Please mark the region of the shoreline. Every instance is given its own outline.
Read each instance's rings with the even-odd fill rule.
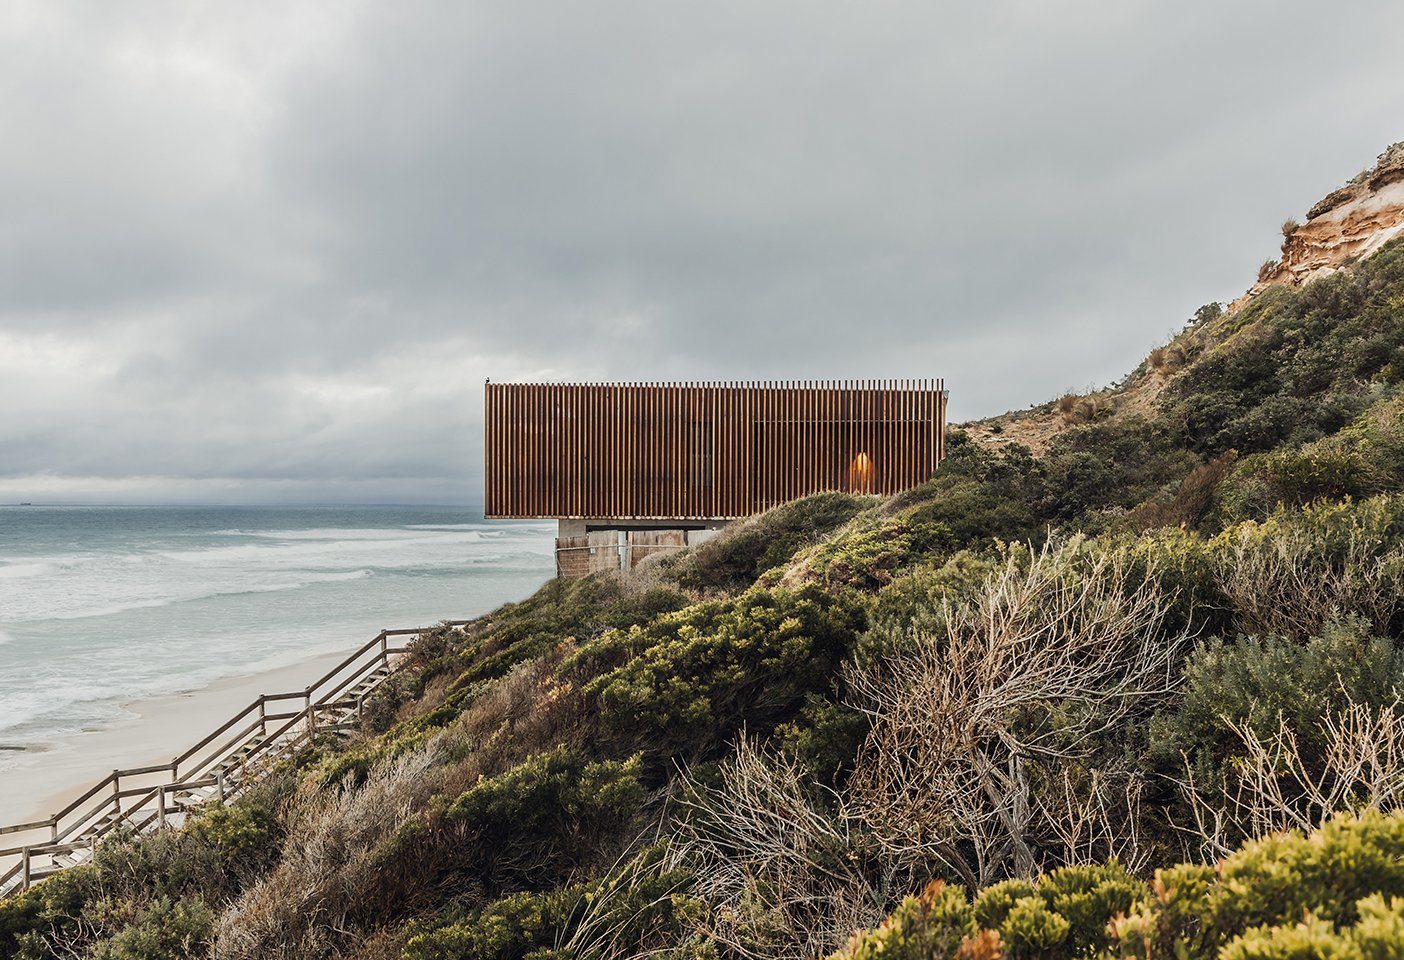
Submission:
[[[344,651],[310,656],[304,660],[242,676],[223,678],[193,690],[124,702],[120,707],[132,715],[99,729],[59,736],[40,747],[16,751],[36,760],[0,774],[0,824],[45,820],[114,770],[167,763],[262,695],[299,691],[331,669],[355,648],[349,647]]]

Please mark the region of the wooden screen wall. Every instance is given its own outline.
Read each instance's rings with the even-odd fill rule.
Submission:
[[[795,498],[827,490],[890,494],[929,479],[943,455],[945,398],[941,379],[921,380],[716,383],[575,384],[488,384],[486,391],[486,515],[492,517],[655,519],[719,519],[743,517]]]

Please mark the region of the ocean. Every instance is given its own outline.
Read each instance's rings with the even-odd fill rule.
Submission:
[[[98,507],[0,506],[0,776],[53,738],[100,728],[128,717],[123,703],[201,688],[217,680],[253,674],[359,646],[387,627],[412,627],[475,616],[528,595],[553,574],[553,523],[484,521],[477,510],[441,507]]]

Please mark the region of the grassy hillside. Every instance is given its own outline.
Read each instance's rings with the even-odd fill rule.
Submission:
[[[1133,417],[1088,411],[1038,458],[1015,443],[994,449],[956,433],[937,477],[887,500],[828,493],[777,508],[698,548],[624,576],[556,583],[467,627],[427,634],[351,740],[328,739],[231,808],[211,807],[181,831],[106,841],[95,859],[0,905],[0,956],[293,958],[818,957],[1294,956],[1396,956],[1404,924],[1404,821],[1395,815],[1404,782],[1404,375],[1404,243],[1396,242],[1349,270],[1298,289],[1271,290],[1234,315],[1207,308],[1139,373],[1164,378],[1157,405]]]

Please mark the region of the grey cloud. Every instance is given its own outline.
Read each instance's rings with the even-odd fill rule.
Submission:
[[[1349,14],[1304,3],[1120,3],[660,4],[637,0],[539,7],[508,3],[247,4],[212,13],[154,1],[137,5],[35,6],[0,25],[0,121],[21,146],[0,155],[0,344],[41,339],[104,358],[87,377],[60,359],[0,358],[0,400],[25,414],[0,427],[0,497],[24,477],[144,478],[142,489],[227,479],[329,491],[399,490],[408,499],[477,492],[481,378],[947,376],[956,416],[984,415],[1119,376],[1202,302],[1236,296],[1276,245],[1276,228],[1397,140],[1404,70],[1394,49],[1404,11],[1386,2],[1353,4]]]

